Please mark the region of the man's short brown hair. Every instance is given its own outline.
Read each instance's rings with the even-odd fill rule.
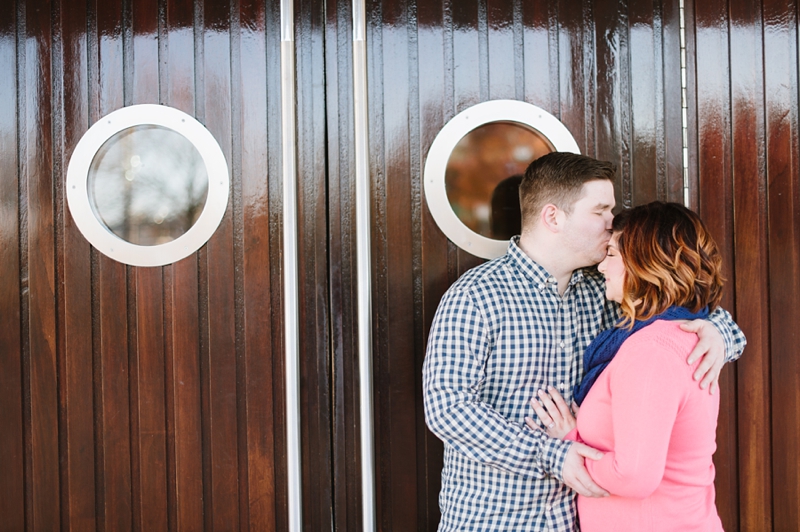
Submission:
[[[570,214],[573,204],[579,199],[584,183],[594,180],[614,180],[616,169],[612,163],[577,154],[566,152],[552,152],[533,161],[526,170],[520,185],[520,201],[523,228],[532,220],[536,219],[544,206],[551,203]]]

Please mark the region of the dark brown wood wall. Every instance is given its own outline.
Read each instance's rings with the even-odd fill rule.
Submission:
[[[1,281],[0,398],[0,528],[4,530],[182,530],[285,529],[283,422],[280,201],[280,152],[278,11],[273,1],[195,2],[191,0],[127,1],[22,0],[5,3],[0,11],[0,93]],[[221,145],[231,169],[232,192],[224,220],[208,244],[189,258],[162,268],[126,267],[94,251],[76,228],[66,206],[64,183],[69,158],[78,140],[91,124],[114,109],[137,103],[160,103],[179,108],[202,121]]]
[[[718,441],[717,470],[718,505],[726,530],[800,530],[800,466],[795,452],[800,444],[800,360],[798,348],[800,316],[800,149],[798,134],[798,3],[767,0],[756,1],[689,1],[686,6],[688,58],[690,174],[694,192],[692,200],[723,246],[728,280],[725,307],[735,309],[737,319],[748,338],[748,347],[742,360],[724,372]]]
[[[262,0],[18,0],[0,11],[0,132],[0,529],[151,530],[284,530],[288,529],[284,429],[279,3]],[[558,116],[574,135],[583,152],[618,164],[617,200],[622,205],[683,198],[678,0],[583,1],[505,0],[389,0],[367,2],[370,160],[372,195],[374,385],[378,521],[380,530],[435,530],[442,445],[424,426],[420,372],[430,323],[441,295],[460,274],[480,261],[449,243],[430,217],[422,188],[422,167],[436,133],[453,115],[478,102],[501,98],[526,100]],[[800,187],[798,183],[797,6],[790,2],[687,1],[689,148],[692,202],[709,222],[726,251],[729,288],[725,306],[734,312],[751,342],[743,360],[725,371],[718,443],[718,504],[727,530],[798,530],[800,472],[793,451],[800,443],[800,391],[795,325],[800,321]],[[355,250],[352,16],[349,0],[297,0],[295,4],[297,76],[303,517],[306,530],[361,530]],[[94,250],[73,225],[62,186],[72,149],[89,126],[109,111],[136,103],[165,103],[199,118],[219,141],[231,168],[232,192],[224,221],[209,243],[189,258],[162,268],[124,267]]]

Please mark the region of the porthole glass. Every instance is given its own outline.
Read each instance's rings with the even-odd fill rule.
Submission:
[[[104,143],[93,159],[88,175],[88,193],[95,213],[110,231],[127,242],[144,246],[157,245],[172,241],[184,234],[195,224],[205,206],[208,190],[208,174],[201,156],[193,144],[182,135],[170,129],[154,125],[144,125],[128,128],[116,134]]]
[[[555,149],[545,137],[533,129],[511,122],[494,122],[475,128],[459,140],[448,159],[445,176],[445,185],[449,204],[460,220],[471,230],[486,237],[503,240],[520,233],[521,219],[518,197],[518,190],[522,175],[530,162]]]
[[[67,173],[67,198],[70,212],[80,231],[96,249],[115,260],[137,266],[159,266],[177,261],[198,250],[213,234],[224,216],[228,200],[230,182],[227,163],[220,147],[209,131],[192,117],[176,109],[158,105],[136,105],[117,110],[97,121],[79,141],[71,157]]]
[[[442,129],[434,140],[428,153],[424,171],[424,188],[427,205],[437,225],[450,240],[463,249],[481,258],[494,258],[506,253],[508,238],[520,232],[519,204],[517,191],[522,174],[532,160],[552,151],[579,153],[577,143],[564,125],[555,117],[535,105],[513,100],[492,100],[475,105],[454,116]]]

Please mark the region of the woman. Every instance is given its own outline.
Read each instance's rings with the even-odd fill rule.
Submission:
[[[577,430],[570,430],[575,421],[560,395],[551,387],[550,394],[540,394],[541,403],[531,402],[552,436],[576,439],[606,453],[599,461],[586,460],[586,467],[595,482],[612,494],[606,498],[578,497],[578,510],[582,531],[722,531],[715,505],[713,453],[720,397],[698,387],[691,377],[696,366],[686,365],[686,359],[697,341],[697,337],[680,329],[678,320],[704,317],[721,301],[721,259],[718,249],[698,215],[680,205],[656,202],[624,212],[614,220],[613,233],[606,257],[597,267],[606,279],[606,297],[619,303],[622,316],[616,327],[600,334],[584,353],[585,377],[574,393],[576,402],[581,405],[577,418]]]

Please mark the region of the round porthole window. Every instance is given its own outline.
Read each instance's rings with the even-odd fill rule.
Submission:
[[[192,117],[176,109],[158,105],[137,105],[120,109],[102,118],[89,129],[75,148],[67,171],[67,198],[70,211],[80,231],[99,251],[118,261],[135,266],[157,266],[175,262],[193,253],[208,241],[222,220],[227,206],[230,183],[227,164],[221,149],[209,131]]]
[[[477,256],[490,259],[506,253],[509,237],[520,233],[520,215],[518,189],[524,171],[531,162],[544,154],[556,151],[579,153],[577,143],[563,124],[556,118],[539,107],[524,102],[509,100],[495,100],[477,104],[456,115],[442,128],[430,148],[424,170],[424,185],[427,204],[436,223],[449,239],[466,251]]]

